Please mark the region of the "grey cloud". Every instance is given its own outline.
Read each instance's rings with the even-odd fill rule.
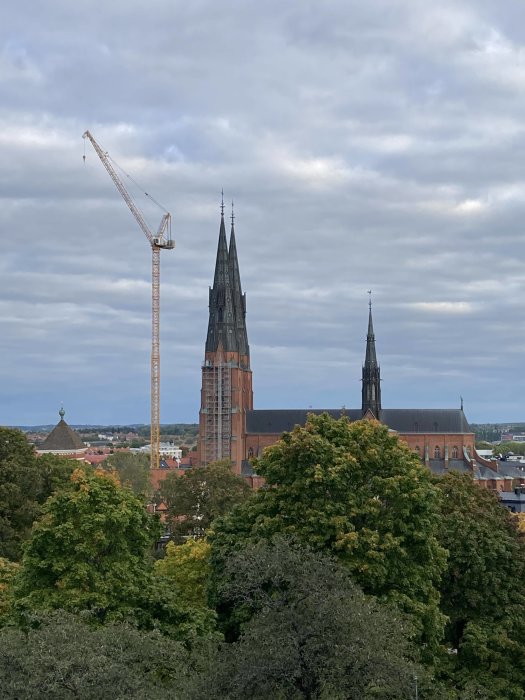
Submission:
[[[149,420],[149,245],[88,143],[84,166],[82,132],[88,127],[123,168],[172,211],[176,249],[162,258],[162,420],[196,420],[208,301],[217,244],[220,187],[235,201],[237,241],[243,285],[246,291],[256,406],[360,405],[360,373],[367,323],[367,289],[374,289],[374,313],[385,406],[451,406],[464,394],[470,420],[520,420],[522,324],[523,270],[523,81],[524,12],[515,4],[449,0],[434,8],[422,0],[373,3],[267,3],[158,2],[152,10],[137,2],[75,3],[56,0],[35,7],[23,1],[11,7],[0,31],[0,237],[2,241],[0,313],[3,423],[54,421],[58,401],[65,400],[70,422],[132,422]],[[126,179],[154,229],[161,215]]]

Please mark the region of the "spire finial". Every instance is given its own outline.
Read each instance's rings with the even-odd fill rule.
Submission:
[[[221,216],[225,215],[224,214],[224,192],[222,188],[221,190]]]
[[[460,407],[463,412],[463,398],[464,397],[460,396]]]
[[[234,225],[234,221],[235,217],[234,212],[234,202],[232,199],[231,206],[231,222],[232,228]]]
[[[65,411],[63,407],[63,404],[61,404],[61,407],[59,411],[59,415],[61,419],[63,419],[65,414]]]
[[[372,290],[368,290],[367,292],[369,296],[369,309],[371,309],[372,303],[371,299],[372,297]]]

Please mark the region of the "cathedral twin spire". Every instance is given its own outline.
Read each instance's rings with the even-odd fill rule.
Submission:
[[[209,293],[209,323],[206,344],[206,352],[216,352],[220,345],[225,352],[237,352],[241,355],[249,356],[249,349],[246,325],[246,297],[242,291],[236,245],[234,225],[233,202],[232,204],[231,226],[229,247],[227,243],[224,218],[224,201],[221,205],[221,220],[213,286]]]

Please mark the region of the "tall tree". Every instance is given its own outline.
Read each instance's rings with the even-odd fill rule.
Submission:
[[[415,686],[414,676],[418,676],[420,699],[443,697],[440,689],[431,690],[425,672],[410,660],[409,624],[398,611],[365,596],[356,584],[352,582],[345,568],[330,556],[277,537],[272,542],[248,546],[227,559],[219,595],[237,611],[237,617],[244,620],[237,640],[220,648],[206,674],[198,680],[195,697],[263,700],[267,698],[343,700],[377,698],[403,699],[413,697]],[[211,676],[215,682],[205,687]]]
[[[177,538],[187,535],[196,536],[203,536],[216,518],[229,512],[234,506],[247,500],[251,494],[251,490],[245,480],[234,474],[228,461],[214,462],[205,467],[197,467],[180,476],[174,473],[170,474],[160,485],[160,496],[166,503],[173,533]]]
[[[206,649],[200,654],[197,650],[190,652],[181,644],[162,636],[158,631],[144,632],[126,624],[109,624],[105,626],[92,626],[63,610],[40,617],[37,624],[25,631],[11,627],[0,630],[0,658],[1,696],[3,700],[33,700],[41,698],[96,700],[104,697],[161,700],[165,698],[188,698],[187,686],[206,658]]]
[[[21,431],[6,428],[0,428],[0,556],[15,560],[19,559],[21,552],[21,544],[28,536],[32,523],[39,511],[38,500],[40,488],[40,481],[34,452]]]
[[[109,456],[103,465],[104,469],[115,470],[119,477],[121,484],[130,488],[137,495],[150,497],[152,492],[150,477],[150,471],[149,456],[145,454],[119,451]]]
[[[154,568],[156,575],[164,577],[176,588],[177,596],[186,603],[197,607],[208,608],[208,601],[207,590],[211,573],[210,558],[210,546],[205,539],[191,539],[181,545],[176,545],[172,542],[168,542],[164,558],[155,562]]]
[[[344,417],[336,421],[325,414],[317,416],[311,415],[303,428],[298,426],[290,433],[285,433],[279,442],[266,450],[257,464],[257,472],[265,477],[268,487],[215,524],[212,542],[216,567],[222,556],[239,547],[239,540],[257,541],[270,538],[277,533],[292,535],[313,547],[335,553],[365,592],[395,603],[403,610],[411,614],[416,625],[422,652],[431,655],[436,651],[443,629],[443,617],[439,610],[439,595],[437,587],[445,562],[445,552],[437,540],[439,492],[432,483],[430,474],[410,450],[377,421],[364,420],[351,423]]]
[[[79,469],[73,473],[71,487],[52,496],[43,507],[43,517],[35,526],[24,553],[22,569],[14,592],[20,607],[37,608],[62,608],[72,610],[89,609],[96,610],[101,617],[136,606],[148,582],[146,554],[160,532],[158,522],[146,513],[143,503],[129,490],[121,487],[111,475],[99,470],[92,475]]]
[[[0,556],[15,560],[20,559],[22,543],[28,538],[33,523],[40,513],[41,504],[57,489],[67,483],[76,463],[70,460],[53,455],[37,458],[32,447],[21,431],[0,427]]]
[[[19,564],[11,561],[4,558],[0,558],[0,628],[4,620],[8,618],[11,611],[13,601],[12,588],[14,579],[19,570]]]
[[[72,612],[90,611],[100,622],[127,619],[145,629],[157,628],[173,638],[188,641],[199,636],[208,636],[214,632],[215,618],[213,611],[192,605],[181,599],[167,578],[153,577],[151,549],[161,530],[158,520],[146,512],[143,500],[121,485],[113,474],[100,469],[92,474],[79,469],[73,474],[71,486],[49,498],[43,508],[43,516],[35,525],[30,539],[25,547],[21,570],[13,585],[14,603],[14,618],[20,623],[40,610],[63,609]]]
[[[458,651],[450,659],[454,677],[460,686],[483,683],[489,690],[488,698],[525,698],[525,625],[522,614],[525,604],[523,585],[525,574],[525,549],[514,516],[500,504],[496,495],[478,486],[469,475],[450,473],[435,480],[443,495],[441,502],[441,525],[438,535],[442,545],[448,550],[448,563],[441,581],[442,608],[449,620],[446,630],[446,638],[448,645]]]

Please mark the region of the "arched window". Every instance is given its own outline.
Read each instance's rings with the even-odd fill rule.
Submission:
[[[415,448],[415,451],[419,456],[420,452],[420,448],[418,444]]]
[[[253,458],[254,454],[253,448],[251,446],[248,450],[248,459],[249,459]]]
[[[455,446],[452,449],[452,457],[453,459],[457,459],[459,455],[458,448],[459,447]]]
[[[434,458],[436,459],[440,459],[440,447],[438,446],[437,445],[434,449]]]

